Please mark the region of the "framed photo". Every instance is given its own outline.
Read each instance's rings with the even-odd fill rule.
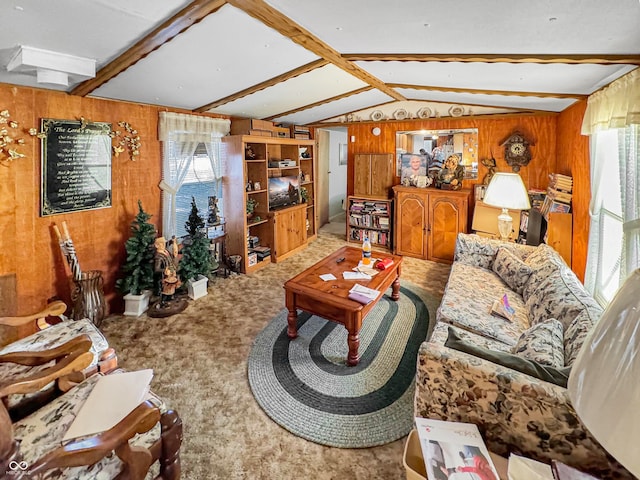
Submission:
[[[401,183],[405,185],[405,178],[408,183],[412,176],[418,177],[427,175],[427,168],[428,164],[427,155],[417,154],[401,154]]]
[[[261,189],[261,186],[260,182],[254,182],[253,189],[254,187],[254,191],[256,191]]]
[[[344,144],[339,144],[339,165],[347,165],[347,157],[348,159],[347,150],[347,145],[346,143]]]

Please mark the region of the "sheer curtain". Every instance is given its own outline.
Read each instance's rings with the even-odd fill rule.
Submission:
[[[592,194],[590,206],[591,219],[585,285],[601,301],[610,299],[613,290],[624,281],[629,274],[640,265],[640,137],[639,133],[640,115],[640,69],[637,69],[590,96],[582,125],[582,134],[591,136],[590,148],[591,164],[591,184]]]
[[[163,192],[163,237],[168,238],[176,234],[176,195],[182,184],[193,160],[193,156],[199,143],[204,143],[210,158],[214,174],[217,178],[220,174],[218,166],[218,149],[214,144],[219,144],[220,138],[228,134],[230,130],[230,120],[169,112],[160,112],[159,121],[159,139],[163,144],[163,178],[159,185]]]

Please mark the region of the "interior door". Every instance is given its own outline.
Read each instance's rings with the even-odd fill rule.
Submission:
[[[316,204],[318,224],[318,228],[329,222],[329,182],[330,160],[330,135],[328,131],[320,129],[316,129],[317,139],[317,145],[318,159],[316,163]]]

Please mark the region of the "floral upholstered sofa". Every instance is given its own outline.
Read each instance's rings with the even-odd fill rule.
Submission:
[[[568,372],[587,334],[600,317],[602,310],[555,250],[544,244],[534,247],[502,242],[461,233],[457,239],[454,261],[431,338],[422,344],[418,356],[415,401],[415,416],[478,424],[490,450],[503,455],[513,452],[546,462],[555,459],[605,478],[626,478],[627,473],[598,443],[581,423],[571,404],[566,387]],[[492,303],[505,294],[516,312],[511,322],[490,314]]]

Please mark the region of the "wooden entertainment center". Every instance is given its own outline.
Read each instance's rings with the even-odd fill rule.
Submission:
[[[316,176],[315,155],[315,140],[307,140],[248,135],[233,135],[222,138],[222,158],[225,171],[223,182],[223,192],[227,214],[227,242],[226,247],[228,255],[240,255],[242,259],[241,273],[251,273],[273,262],[281,261],[306,247],[308,241],[317,238],[317,212],[315,206],[315,182]],[[306,202],[285,199],[285,205],[274,209],[274,203],[280,204],[282,199],[270,194],[270,185],[275,185],[277,178],[283,178],[285,183],[306,190]],[[251,200],[257,202],[254,214],[249,219],[246,211],[246,204]],[[255,245],[268,248],[271,255],[256,254]]]

